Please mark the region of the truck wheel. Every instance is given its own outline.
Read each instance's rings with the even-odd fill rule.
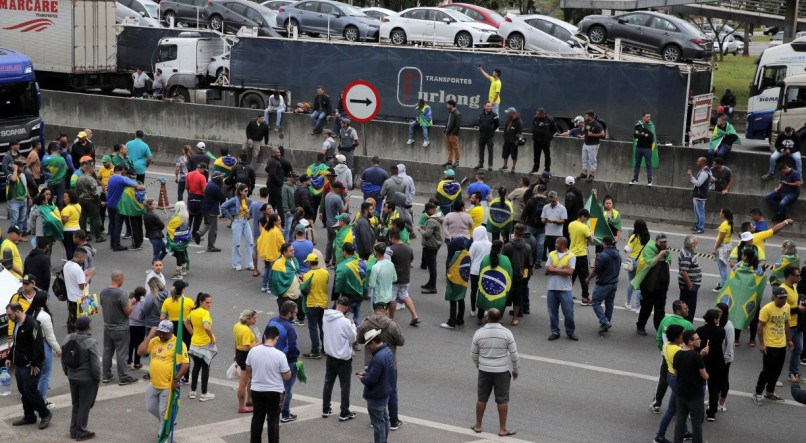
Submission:
[[[223,32],[223,20],[221,16],[217,15],[213,15],[209,20],[209,24],[210,28],[216,31]]]
[[[597,44],[604,44],[606,41],[607,33],[604,27],[597,25],[590,28],[588,32],[588,37],[592,43]]]
[[[473,45],[473,37],[467,32],[463,31],[458,33],[455,40],[455,44],[459,47],[464,48],[471,48]]]
[[[166,12],[163,17],[167,24],[168,23],[169,23],[171,18],[173,18],[174,24],[174,25],[178,25],[179,23],[176,17],[176,14],[172,11],[166,11]]]
[[[522,50],[524,47],[524,38],[522,34],[518,33],[514,33],[509,36],[507,40],[507,44],[510,49],[517,50]]]
[[[390,34],[390,41],[395,45],[402,45],[406,43],[407,39],[406,34],[403,30],[398,28],[393,30]]]
[[[174,86],[168,90],[170,98],[175,95],[179,97],[186,103],[190,103],[190,96],[189,92],[185,87],[181,86]]]
[[[260,94],[254,93],[246,93],[241,99],[241,107],[251,109],[265,109],[265,103],[263,98]]]
[[[681,58],[681,53],[680,48],[674,45],[669,45],[662,49],[661,55],[663,59],[668,62],[678,62]]]
[[[344,34],[344,38],[348,41],[353,42],[358,41],[359,37],[359,30],[354,26],[349,26],[345,29]]]

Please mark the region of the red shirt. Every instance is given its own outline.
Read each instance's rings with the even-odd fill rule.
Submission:
[[[204,190],[206,186],[207,180],[204,175],[195,170],[188,173],[185,179],[186,183],[186,188],[189,194],[204,195]]]

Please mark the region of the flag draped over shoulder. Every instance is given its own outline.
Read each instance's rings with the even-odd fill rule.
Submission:
[[[122,194],[118,206],[118,213],[125,216],[142,216],[144,212],[145,190],[135,190],[135,188],[126,186]]]
[[[741,145],[741,140],[739,139],[734,127],[728,122],[724,130],[717,125],[714,130],[711,136],[709,149],[714,150],[718,148],[718,147],[726,136],[731,135],[735,136],[732,144]]]
[[[298,263],[295,257],[287,258],[282,256],[273,263],[271,273],[270,287],[272,294],[279,297],[285,294],[289,289],[299,269]]]
[[[606,219],[602,205],[597,200],[595,194],[591,194],[584,207],[590,212],[590,216],[588,223],[594,238],[595,244],[600,245],[604,236],[614,236]]]
[[[776,261],[772,268],[769,280],[770,284],[781,284],[785,281],[784,272],[785,269],[790,266],[800,269],[800,264],[798,256],[788,255],[781,255]]]
[[[742,263],[736,270],[732,270],[717,298],[716,303],[725,303],[729,308],[729,318],[737,329],[742,329],[749,325],[760,305],[767,280],[765,275],[760,276],[755,273],[753,269]]]
[[[344,244],[354,242],[351,225],[346,225],[338,230],[335,237],[333,242],[334,258],[335,264],[339,264],[343,260],[342,255],[342,248]]]
[[[311,184],[309,188],[313,197],[320,196],[323,192],[324,187],[326,180],[326,174],[329,166],[323,163],[315,163],[308,166],[306,173],[311,179]]]
[[[440,181],[437,186],[436,198],[438,201],[440,206],[447,206],[452,204],[456,199],[460,197],[461,191],[461,184],[452,179]]]
[[[651,268],[652,268],[651,264],[660,252],[654,240],[650,240],[643,248],[642,252],[638,258],[638,264],[636,268],[636,276],[631,282],[634,289],[639,289],[641,284]],[[671,254],[666,253],[665,261],[670,264],[672,260]]]
[[[55,240],[64,240],[63,225],[59,209],[54,205],[43,204],[39,206],[40,216],[42,220],[43,231],[41,235],[46,237],[50,237]]]
[[[502,203],[500,197],[496,197],[489,203],[489,214],[487,222],[487,230],[492,233],[503,232],[511,232],[514,221],[514,211],[511,201],[507,200]]]
[[[181,390],[181,386],[177,390],[171,389],[168,398],[168,402],[160,433],[158,437],[158,443],[163,443],[167,441],[173,441],[173,435],[174,427],[179,408]],[[184,346],[183,339],[183,327],[178,327],[176,333],[176,344],[177,348],[174,353],[173,370],[171,381],[171,386],[173,386],[180,365],[177,364],[177,354],[182,354]],[[180,297],[182,306],[180,306],[178,324],[183,324],[184,318],[184,309],[185,297]]]
[[[483,259],[480,265],[478,297],[478,309],[483,310],[494,308],[499,309],[502,313],[506,306],[507,296],[512,284],[512,267],[509,258],[499,253],[499,263],[497,267],[491,267],[491,259],[489,255]]]
[[[445,293],[445,300],[452,301],[458,301],[464,299],[467,289],[470,274],[471,258],[468,250],[461,250],[455,252],[448,267],[446,288]]]
[[[651,167],[655,169],[659,167],[659,159],[657,139],[655,127],[654,123],[650,121],[650,122],[644,125],[643,120],[638,120],[635,126],[639,125],[643,125],[646,130],[652,134],[653,138],[653,142],[651,146]],[[634,136],[632,146],[631,167],[635,168],[636,164],[637,139]],[[645,158],[641,161],[645,163]],[[649,167],[649,165],[645,165],[645,167]]]

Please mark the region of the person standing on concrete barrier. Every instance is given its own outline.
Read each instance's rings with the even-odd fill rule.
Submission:
[[[260,114],[254,119],[249,122],[246,127],[246,139],[242,148],[242,152],[246,152],[248,155],[248,163],[252,164],[253,161],[257,163],[259,157],[261,144],[268,145],[269,137],[269,127],[264,115]]]
[[[495,114],[499,114],[499,108],[501,100],[501,94],[502,84],[500,79],[501,75],[501,70],[497,68],[493,69],[492,75],[488,74],[480,65],[476,68],[481,72],[484,77],[490,81],[490,86],[488,96],[488,100],[492,105],[492,110]]]
[[[352,170],[354,166],[353,158],[355,149],[359,146],[360,142],[357,132],[351,125],[351,120],[348,118],[341,118],[341,128],[339,132],[340,138],[339,153],[345,156],[347,166]],[[348,189],[352,187],[349,185]]]
[[[690,169],[687,171],[687,175],[693,187],[693,201],[695,216],[695,224],[692,230],[694,234],[700,234],[704,232],[705,214],[705,205],[711,177],[711,172],[707,165],[707,161],[705,157],[699,157],[696,164],[698,171],[695,177]]]
[[[773,222],[779,222],[787,219],[787,208],[798,199],[800,192],[800,188],[803,182],[801,173],[794,169],[788,164],[784,164],[781,168],[782,176],[778,184],[774,190],[766,195],[766,201],[770,207],[775,213],[773,217]]]
[[[652,147],[656,147],[655,127],[649,112],[643,112],[641,119],[634,125],[632,163],[634,170],[633,177],[629,184],[637,184],[642,161],[646,169],[647,184],[652,187],[652,169],[658,166],[657,153]]]
[[[530,174],[535,175],[539,174],[540,163],[541,159],[541,153],[545,155],[544,171],[550,171],[551,161],[550,145],[553,137],[559,130],[553,118],[547,114],[543,108],[539,108],[536,113],[532,123],[533,145],[533,166]]]
[[[325,90],[323,86],[317,86],[316,91],[316,95],[313,101],[311,117],[312,129],[310,134],[314,135],[322,132],[322,126],[327,117],[333,114],[332,102],[329,95],[325,94]]]
[[[515,107],[510,107],[505,110],[507,118],[503,135],[504,141],[502,149],[503,166],[499,170],[506,172],[508,158],[512,157],[512,169],[509,171],[514,174],[517,161],[518,153],[518,149],[521,144],[523,126],[519,115]]]
[[[595,112],[591,110],[585,112],[584,119],[585,123],[584,132],[584,137],[582,151],[582,173],[576,178],[581,179],[587,179],[588,182],[592,182],[597,168],[597,162],[598,152],[600,145],[600,140],[606,136],[606,132],[595,116]]]
[[[419,99],[415,110],[416,114],[415,119],[410,122],[408,128],[408,136],[407,145],[414,145],[414,132],[417,127],[421,128],[423,136],[423,142],[422,146],[425,147],[429,146],[429,129],[433,124],[431,108],[427,105],[423,99]]]
[[[484,104],[484,109],[478,118],[476,124],[479,130],[479,163],[474,169],[478,170],[483,168],[486,147],[487,153],[487,157],[488,171],[492,171],[493,161],[493,157],[494,135],[499,127],[499,117],[497,113],[492,111],[493,105],[489,102]]]
[[[447,152],[447,162],[442,166],[458,168],[460,159],[459,138],[461,123],[461,114],[456,107],[456,102],[453,100],[448,100],[446,105],[449,112],[448,119],[445,126],[445,144]]]
[[[794,161],[796,170],[802,174],[802,160],[800,150],[802,140],[792,127],[786,127],[783,134],[781,134],[776,138],[775,147],[775,151],[771,154],[770,161],[770,166],[767,174],[762,176],[762,180],[768,180],[774,176],[778,159],[782,157],[789,157]]]

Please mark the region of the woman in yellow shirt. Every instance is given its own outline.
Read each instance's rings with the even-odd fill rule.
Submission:
[[[733,214],[731,210],[727,208],[723,208],[720,212],[720,217],[722,221],[719,227],[715,245],[712,254],[714,253],[720,276],[720,281],[717,286],[712,290],[715,292],[719,292],[724,284],[728,276],[729,264],[728,265],[731,249],[733,248],[732,239],[734,232],[734,225]]]
[[[650,236],[646,222],[641,219],[637,219],[634,223],[633,231],[628,240],[628,242],[624,249],[632,263],[632,269],[628,271],[628,282],[635,278],[638,262],[638,258],[643,248],[650,239]],[[634,310],[637,314],[640,310],[640,289],[633,289],[632,284],[627,284],[627,293],[625,306],[628,310],[632,309],[632,297],[635,293],[635,306]]]
[[[252,413],[251,384],[251,378],[246,371],[246,359],[251,348],[257,345],[256,337],[251,328],[256,322],[257,314],[255,310],[251,309],[244,309],[241,314],[238,322],[233,327],[233,334],[235,345],[235,362],[240,369],[239,380],[239,384],[237,389],[238,409],[238,413]]]
[[[189,298],[184,296],[185,288],[189,286],[188,283],[182,280],[176,280],[173,284],[170,297],[165,299],[162,305],[160,317],[160,321],[167,319],[173,323],[175,333],[178,337],[179,329],[179,322],[180,310],[183,310],[182,315],[183,319],[187,318],[193,306],[193,301]],[[182,341],[188,349],[191,342],[191,334],[187,329],[183,329],[182,334]],[[189,370],[183,378],[183,382],[187,383],[189,379]]]
[[[257,247],[258,255],[264,262],[264,271],[261,286],[261,292],[271,292],[269,291],[271,269],[274,261],[280,256],[280,250],[285,241],[282,231],[281,220],[278,214],[271,214],[265,221],[262,217],[259,223],[260,230],[260,234],[257,241]]]
[[[198,399],[203,402],[215,398],[214,394],[207,392],[209,376],[209,370],[212,358],[217,354],[216,339],[212,331],[212,319],[209,312],[212,302],[212,297],[209,293],[200,292],[197,297],[196,302],[188,316],[184,321],[184,326],[192,335],[190,347],[188,352],[193,361],[191,387],[189,398],[194,400],[197,396],[197,382],[201,371],[201,393]]]
[[[63,243],[66,253],[67,261],[72,260],[75,249],[73,238],[73,232],[80,230],[79,222],[81,213],[81,208],[79,204],[77,192],[74,190],[69,190],[64,193],[64,203],[65,205],[60,214],[63,225],[64,236]]]

